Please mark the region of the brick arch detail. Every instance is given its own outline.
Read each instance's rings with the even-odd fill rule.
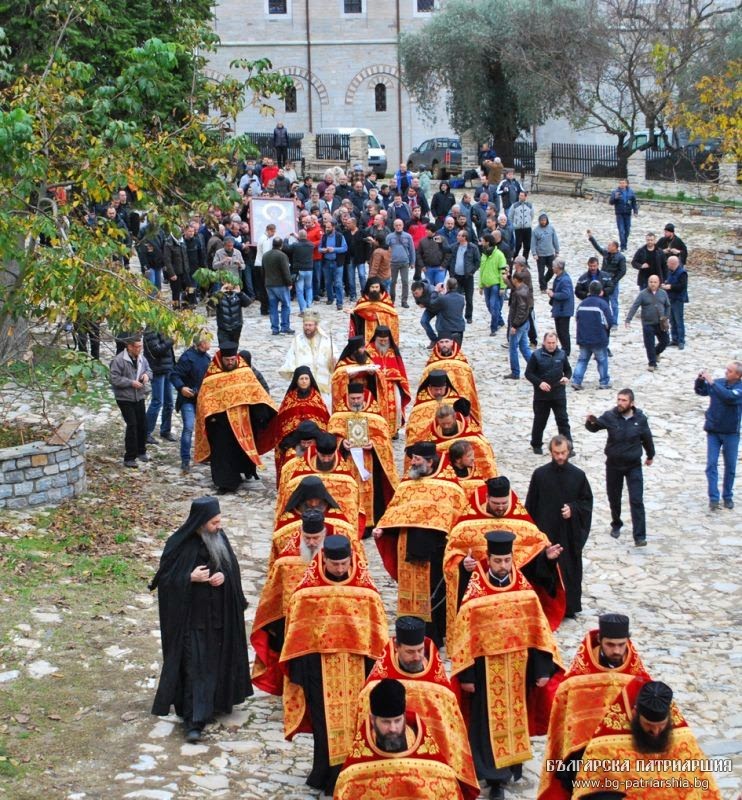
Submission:
[[[296,86],[298,77],[300,78],[313,86],[319,97],[321,104],[325,105],[329,105],[329,95],[326,86],[314,75],[309,73],[305,68],[296,66],[278,68],[274,71],[282,75],[292,77]]]
[[[395,85],[394,81],[400,81],[399,69],[396,66],[379,64],[367,67],[360,71],[349,83],[345,98],[345,104],[353,104],[357,91],[363,82],[368,80],[370,87],[378,83],[383,83],[389,87],[393,87]]]

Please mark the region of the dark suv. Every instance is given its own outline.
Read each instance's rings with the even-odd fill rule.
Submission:
[[[460,138],[439,137],[426,140],[414,149],[407,159],[407,167],[412,171],[418,171],[426,168],[430,170],[434,179],[444,179],[452,175],[460,175],[462,167],[462,152]]]

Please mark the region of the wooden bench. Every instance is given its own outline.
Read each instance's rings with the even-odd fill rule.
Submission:
[[[583,187],[584,175],[577,173],[572,173],[547,170],[540,170],[533,176],[532,183],[532,191],[553,191],[558,192],[559,190],[568,189],[570,194],[576,197],[583,197]]]

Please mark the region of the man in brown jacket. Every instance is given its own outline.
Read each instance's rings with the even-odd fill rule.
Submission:
[[[505,378],[515,380],[520,379],[520,366],[518,356],[519,349],[527,364],[532,354],[528,342],[529,321],[533,303],[522,272],[516,271],[512,276],[513,291],[511,292],[508,323],[509,333],[509,355],[511,371]]]

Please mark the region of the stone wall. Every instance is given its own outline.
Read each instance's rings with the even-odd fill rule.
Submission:
[[[85,429],[80,426],[65,444],[50,444],[38,441],[14,447],[0,449],[0,509],[19,509],[31,506],[52,505],[82,493],[86,486],[85,459]]]
[[[740,209],[733,205],[726,205],[722,202],[717,203],[695,204],[684,202],[668,200],[658,200],[638,198],[639,207],[650,208],[656,211],[665,211],[669,214],[677,216],[683,214],[692,216],[715,217],[731,217],[740,215]],[[613,187],[599,189],[592,186],[592,178],[591,185],[585,187],[584,191],[586,195],[598,203],[607,204]]]
[[[730,276],[742,278],[742,248],[731,248],[720,255],[718,265],[719,271]]]

